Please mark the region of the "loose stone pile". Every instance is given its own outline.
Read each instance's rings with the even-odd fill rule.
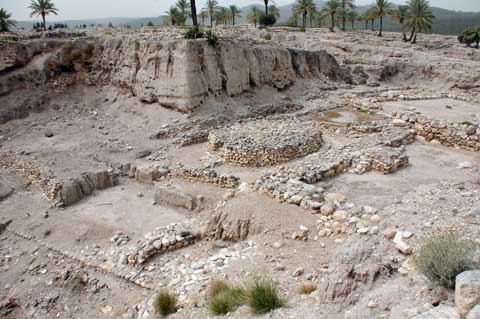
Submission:
[[[237,124],[229,128],[221,129],[209,134],[209,149],[213,151],[218,151],[227,163],[232,163],[244,166],[252,166],[257,167],[273,165],[291,160],[318,151],[322,144],[322,132],[317,124],[310,122],[302,122],[293,120],[288,122],[278,121],[260,121],[241,124]]]
[[[158,228],[154,231],[145,235],[145,241],[138,244],[134,251],[125,255],[121,254],[120,257],[120,263],[122,264],[139,265],[145,263],[148,259],[157,254],[181,248],[192,244],[201,238],[201,234],[188,229],[184,229],[177,224],[171,224],[166,227]]]
[[[428,141],[436,141],[444,145],[464,148],[469,150],[480,151],[480,127],[478,123],[465,122],[459,123],[455,123],[431,119],[425,116],[418,115],[413,112],[403,112],[401,113],[393,113],[394,123],[401,125],[412,127],[417,133]]]

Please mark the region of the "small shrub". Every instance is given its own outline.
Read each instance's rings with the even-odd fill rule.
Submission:
[[[95,47],[93,44],[89,43],[86,44],[82,47],[84,48],[82,48],[85,59],[88,60],[93,57],[93,54]]]
[[[218,36],[211,30],[209,30],[205,32],[205,35],[207,39],[209,45],[213,46],[217,46],[218,45],[220,40]]]
[[[237,307],[240,304],[238,299],[231,293],[229,288],[220,292],[209,300],[209,308],[211,312],[215,315],[224,315],[228,313],[233,312]]]
[[[316,284],[315,284],[311,282],[304,282],[306,283],[301,283],[299,287],[299,293],[302,294],[310,294],[316,290],[317,288]]]
[[[242,303],[242,299],[244,294],[242,289],[237,287],[233,287],[229,285],[223,281],[219,280],[213,280],[208,293],[209,299],[209,308],[211,312],[215,315],[223,315],[233,311]]]
[[[434,235],[427,239],[425,243],[420,247],[414,259],[415,264],[418,270],[434,283],[447,288],[454,288],[456,276],[464,271],[474,269],[478,264],[475,259],[477,246],[473,241],[460,239],[453,232],[447,232]]]
[[[259,21],[260,25],[264,27],[268,27],[273,26],[276,22],[276,18],[274,15],[268,14],[269,15],[262,14],[259,19]]]
[[[266,313],[274,309],[283,307],[285,304],[285,300],[278,296],[276,284],[272,280],[264,278],[254,278],[251,282],[247,283],[244,294],[244,298],[245,302],[251,309],[255,314],[259,314]]]
[[[189,27],[185,33],[184,36],[186,39],[198,39],[203,38],[205,37],[205,33],[197,27]]]
[[[177,300],[175,296],[167,291],[160,291],[156,297],[155,296],[154,306],[155,310],[160,316],[165,317],[172,313],[175,313],[177,310]]]
[[[208,298],[210,298],[214,297],[221,292],[231,287],[224,281],[220,280],[212,280],[210,287],[208,291]]]

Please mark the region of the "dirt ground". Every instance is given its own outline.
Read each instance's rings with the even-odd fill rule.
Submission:
[[[363,66],[369,80],[362,83],[342,84],[325,79],[299,79],[284,91],[262,86],[238,96],[209,96],[207,102],[191,113],[184,113],[153,103],[145,103],[111,83],[78,84],[62,87],[47,83],[40,87],[18,89],[0,97],[0,108],[15,109],[25,96],[49,96],[41,108],[0,124],[0,318],[154,318],[152,299],[158,289],[168,289],[178,296],[180,310],[170,318],[212,318],[205,295],[213,278],[240,283],[253,275],[265,275],[275,280],[288,305],[261,316],[255,316],[243,305],[225,318],[412,318],[441,304],[452,306],[453,291],[434,288],[412,265],[412,254],[401,253],[384,232],[392,229],[413,233],[403,240],[414,249],[434,230],[457,230],[464,236],[480,242],[478,209],[480,205],[480,155],[475,143],[461,144],[469,138],[480,135],[480,94],[478,88],[462,89],[452,84],[479,76],[480,54],[455,43],[454,37],[446,37],[447,48],[435,48],[439,35],[422,35],[417,46],[402,43],[400,34],[388,33],[383,39],[367,32],[331,33],[320,28],[302,33],[281,30],[272,31],[275,46],[312,50],[327,49],[343,67]],[[248,167],[231,164],[203,138],[183,147],[178,139],[259,119],[251,109],[269,104],[276,106],[286,102],[302,106],[297,110],[260,116],[266,120],[315,122],[323,128],[323,143],[318,151],[274,166]],[[156,253],[140,264],[129,264],[124,257],[142,248],[155,231],[162,232],[169,227],[192,230],[202,235],[188,244]],[[51,182],[73,183],[89,172],[101,172],[115,175],[116,183],[95,189],[71,205],[61,205],[57,198],[48,198]],[[184,169],[202,170],[236,178],[235,188],[173,174]],[[433,121],[447,122],[435,138],[424,137],[411,116],[423,116]],[[390,78],[381,78],[382,71],[394,56],[410,66]],[[320,197],[322,208],[328,203],[349,215],[341,220],[313,207]],[[445,142],[437,138],[448,128],[461,129],[465,126],[469,133]],[[11,74],[39,67],[49,56],[43,54]],[[304,296],[297,291],[301,282],[315,282],[317,291]],[[291,194],[300,184],[305,201],[295,203]],[[210,125],[201,122],[221,116],[228,120]],[[151,137],[160,131],[172,129],[174,133],[162,138]],[[253,32],[245,37],[264,41],[264,35]],[[349,167],[334,166],[341,159],[349,159]],[[171,172],[160,177],[151,177],[166,168]],[[271,143],[280,145],[284,138],[279,134]],[[324,169],[333,171],[332,175],[323,176]],[[173,239],[180,243],[180,230]],[[439,67],[430,73],[424,70]]]

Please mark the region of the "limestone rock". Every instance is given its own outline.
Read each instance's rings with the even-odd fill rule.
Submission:
[[[470,311],[475,305],[480,304],[480,270],[474,270],[472,271],[466,271],[460,274],[456,277],[455,294],[455,303],[460,314],[461,318],[465,318]]]
[[[466,318],[467,319],[480,319],[480,305],[476,305],[468,314]]]
[[[194,210],[198,207],[197,198],[191,195],[184,192],[180,187],[176,186],[157,186],[154,200],[158,203],[163,203],[169,205],[185,208],[189,210]]]
[[[433,308],[430,310],[426,312],[416,316],[414,319],[457,319],[461,318],[458,315],[457,310],[453,307],[444,305],[440,305],[440,306]]]

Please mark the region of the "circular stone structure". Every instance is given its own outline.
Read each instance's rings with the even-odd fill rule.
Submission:
[[[268,166],[286,162],[315,152],[319,150],[323,142],[321,129],[319,125],[313,122],[295,120],[287,121],[275,121],[264,120],[238,124],[229,127],[220,129],[209,134],[208,145],[210,150],[218,152],[225,162],[242,166],[259,167]]]

